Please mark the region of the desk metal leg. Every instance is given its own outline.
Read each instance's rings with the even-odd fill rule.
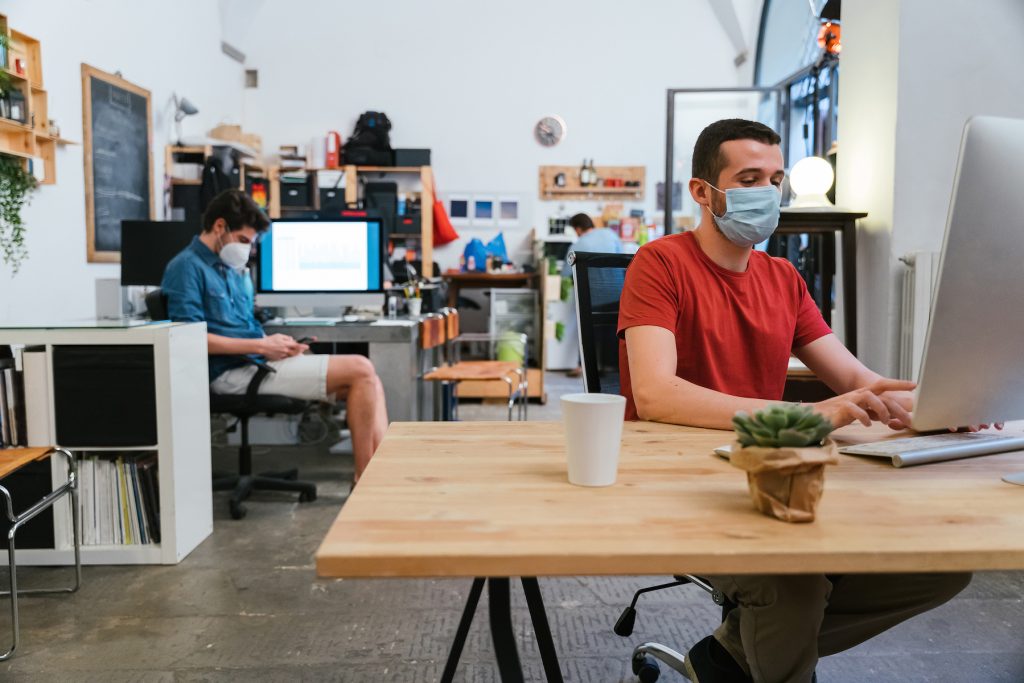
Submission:
[[[510,578],[475,578],[441,678],[441,683],[452,683],[485,582],[488,588],[490,626],[501,683],[523,683],[524,680],[511,619],[510,596]],[[522,583],[548,683],[564,683],[537,578],[523,577]]]
[[[473,582],[457,631],[440,683],[452,683],[472,622],[486,579],[477,577]]]
[[[532,577],[523,577],[521,579],[546,676],[548,683],[563,683],[563,678],[560,669],[556,651],[546,614],[538,580]]]
[[[500,676],[502,683],[520,683],[524,681],[511,620],[510,599],[510,580],[506,578],[492,578],[488,579],[488,602],[491,633]]]

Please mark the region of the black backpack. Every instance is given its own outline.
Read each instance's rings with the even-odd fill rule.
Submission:
[[[362,114],[356,123],[353,134],[345,143],[342,150],[342,159],[345,164],[388,166],[393,164],[393,153],[390,142],[391,123],[385,113],[369,111]]]

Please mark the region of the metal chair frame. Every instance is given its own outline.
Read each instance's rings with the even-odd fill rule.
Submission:
[[[59,454],[66,458],[68,466],[68,480],[22,513],[14,513],[12,497],[8,489],[0,483],[0,497],[5,503],[5,513],[11,525],[7,535],[10,591],[0,591],[0,596],[11,596],[12,643],[11,647],[0,655],[0,661],[4,661],[12,657],[19,643],[20,634],[19,606],[18,601],[19,595],[34,595],[77,592],[81,584],[81,564],[79,524],[77,463],[74,456],[68,451],[62,448],[52,448],[48,455]],[[16,534],[21,527],[64,496],[70,494],[71,500],[75,570],[73,586],[69,587],[21,590],[17,589]]]
[[[457,333],[457,321],[451,322],[453,316],[458,316],[458,312],[451,308],[444,308],[436,315],[444,319],[445,340],[442,346],[440,362],[448,366],[457,365],[461,360],[461,350],[465,344],[480,342],[493,343],[499,341],[498,337],[487,333]],[[521,367],[515,370],[516,377],[506,376],[501,378],[508,388],[507,406],[509,422],[517,419],[524,422],[528,417],[528,336],[521,332],[516,339],[523,347],[523,361]],[[441,400],[435,400],[435,406],[440,407],[440,415],[435,414],[435,418],[458,420],[458,381],[438,381],[443,388]],[[432,371],[440,369],[441,365],[434,365],[424,376]]]

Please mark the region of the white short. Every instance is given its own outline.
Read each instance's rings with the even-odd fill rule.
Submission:
[[[298,399],[323,401],[327,400],[326,388],[329,356],[325,354],[305,354],[267,363],[277,371],[268,375],[259,386],[259,393],[282,395]],[[212,392],[222,394],[241,394],[245,393],[256,370],[255,366],[248,364],[229,370],[216,377],[211,384]]]

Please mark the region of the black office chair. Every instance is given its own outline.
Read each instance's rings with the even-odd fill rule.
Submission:
[[[619,307],[626,271],[633,258],[632,254],[614,254],[575,252],[568,257],[573,273],[581,356],[586,393],[619,393],[619,341],[617,333]],[[638,590],[631,603],[620,616],[614,627],[614,633],[625,638],[632,634],[636,618],[636,604],[641,594],[687,584],[693,584],[708,592],[714,602],[722,607],[723,619],[736,606],[704,578],[686,574],[674,576],[674,581]],[[658,643],[646,642],[635,647],[632,656],[632,669],[642,683],[652,683],[660,677],[659,660],[685,676],[685,655]]]
[[[210,393],[210,413],[216,415],[228,415],[236,417],[240,438],[238,474],[215,475],[213,479],[213,490],[232,490],[229,505],[231,517],[236,520],[244,517],[247,511],[243,503],[256,490],[294,491],[299,493],[299,502],[316,501],[317,493],[315,484],[298,480],[298,469],[252,474],[252,450],[249,440],[249,420],[256,415],[302,414],[309,406],[311,402],[279,395],[258,393],[259,386],[274,369],[262,361],[246,356],[239,356],[258,369],[249,384],[245,394],[233,395]],[[147,294],[145,298],[149,317],[155,320],[168,320],[166,296],[158,289]]]

